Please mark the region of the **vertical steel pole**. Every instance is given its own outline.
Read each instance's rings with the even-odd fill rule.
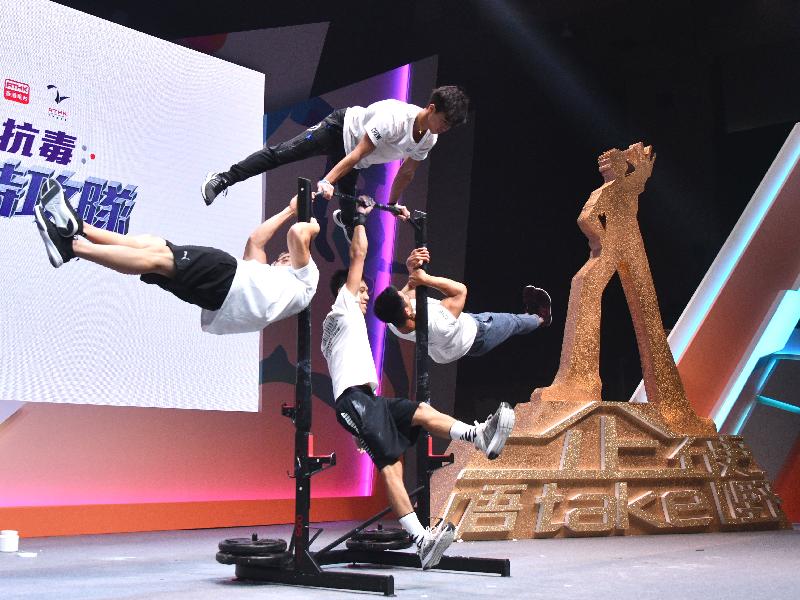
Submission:
[[[297,364],[295,394],[295,471],[296,493],[294,537],[295,565],[302,565],[306,562],[309,543],[309,519],[311,495],[310,485],[311,479],[309,464],[309,440],[312,417],[311,386],[311,341],[310,306],[298,314]],[[311,181],[304,178],[298,178],[297,205],[297,221],[309,222],[311,214]]]
[[[416,305],[415,328],[416,345],[415,349],[416,401],[430,403],[430,396],[428,362],[428,291],[427,286],[418,286],[415,290]],[[431,473],[428,454],[430,439],[430,434],[426,430],[420,437],[417,447],[417,485],[425,488],[417,497],[417,514],[422,524],[426,526],[430,524],[430,485]],[[412,224],[415,230],[415,248],[427,247],[427,214],[420,211],[414,211],[412,218]],[[421,268],[426,269],[425,264]]]

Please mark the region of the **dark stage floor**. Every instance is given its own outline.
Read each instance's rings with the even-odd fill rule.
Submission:
[[[787,599],[800,597],[800,530],[793,531],[492,542],[454,543],[449,554],[512,559],[510,577],[394,568],[396,596],[411,598],[511,598],[629,599]],[[34,558],[0,553],[0,600],[47,600],[145,599],[230,600],[279,597],[283,600],[317,598],[346,598],[355,592],[290,587],[271,584],[241,584],[233,581],[234,567],[215,563],[216,542],[225,537],[243,537],[256,530],[262,537],[287,537],[288,526],[269,527],[85,536],[22,540],[20,550],[38,553]],[[319,547],[347,529],[350,523],[329,523],[315,547]],[[387,573],[388,569],[358,568],[364,572]]]

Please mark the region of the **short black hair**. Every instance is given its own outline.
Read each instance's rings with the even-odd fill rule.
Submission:
[[[348,275],[348,270],[344,269],[339,269],[333,273],[330,279],[330,289],[334,297],[338,296],[339,291],[344,284],[346,283]]]
[[[335,271],[331,277],[329,283],[330,289],[334,297],[338,296],[338,294],[341,288],[346,282],[350,272],[346,269],[340,269]],[[373,281],[362,274],[362,280],[366,285],[368,290],[373,288]]]
[[[433,90],[430,97],[429,104],[433,104],[437,112],[443,113],[448,124],[452,127],[462,124],[466,122],[469,104],[469,99],[464,90],[457,86],[448,85],[439,87]]]
[[[378,319],[384,322],[393,324],[397,327],[404,325],[407,319],[405,311],[406,304],[404,300],[400,295],[398,289],[393,286],[389,286],[380,293],[375,300],[374,305],[374,312]]]

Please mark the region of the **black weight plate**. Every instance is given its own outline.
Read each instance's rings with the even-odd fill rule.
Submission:
[[[292,554],[287,552],[281,552],[263,556],[244,556],[221,552],[216,553],[217,562],[228,565],[240,565],[253,566],[274,567],[279,568],[287,565],[291,562]]]
[[[409,534],[404,529],[392,527],[393,528],[383,528],[364,530],[353,535],[350,539],[364,541],[385,541],[410,540]]]
[[[351,550],[362,551],[372,551],[395,550],[405,549],[411,547],[413,543],[410,538],[403,540],[389,540],[385,541],[363,540],[347,539],[346,544],[347,548]]]
[[[240,556],[263,556],[286,551],[287,546],[286,541],[281,539],[270,539],[266,538],[262,539],[252,540],[252,538],[228,538],[219,543],[218,547],[221,552],[228,553]]]

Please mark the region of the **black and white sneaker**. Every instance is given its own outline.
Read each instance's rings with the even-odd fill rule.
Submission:
[[[474,442],[475,447],[486,455],[488,459],[493,460],[499,456],[505,446],[506,442],[512,431],[515,423],[515,413],[508,403],[502,402],[494,414],[489,416],[484,422],[479,424],[476,421],[476,434]]]
[[[341,228],[344,233],[344,236],[349,246],[352,242],[352,238],[354,230],[353,225],[348,225],[343,222],[342,213],[342,209],[337,209],[332,213],[332,217],[333,221],[337,226]]]
[[[83,233],[83,222],[66,198],[62,187],[56,179],[48,178],[42,182],[38,196],[37,201],[51,218],[56,229],[61,236],[69,238]]]
[[[44,242],[51,265],[56,268],[75,257],[72,247],[72,238],[62,236],[57,229],[54,223],[45,216],[43,206],[37,202],[34,206],[34,212],[35,220],[41,236]]]
[[[201,195],[207,206],[211,204],[219,194],[227,195],[227,189],[230,185],[225,177],[220,173],[210,172],[207,175],[201,186]]]
[[[417,553],[420,559],[421,565],[423,570],[427,570],[438,565],[445,551],[453,542],[455,538],[455,528],[451,522],[443,522],[433,528],[426,528],[426,534],[416,542],[417,548]]]

